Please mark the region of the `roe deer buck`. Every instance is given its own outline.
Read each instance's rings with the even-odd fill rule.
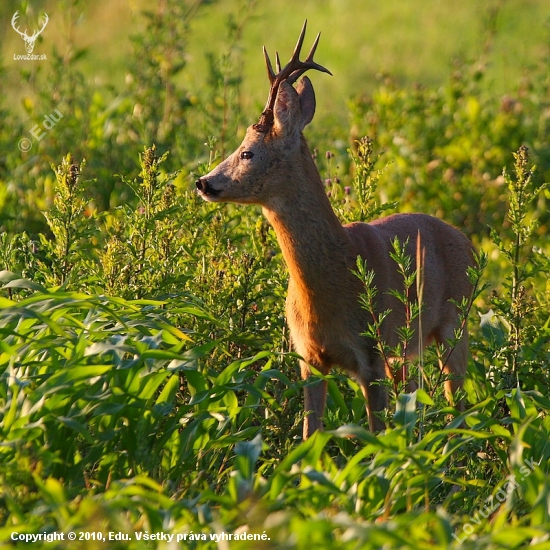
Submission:
[[[290,274],[286,310],[293,346],[301,356],[301,376],[305,379],[311,375],[311,366],[326,375],[333,366],[340,366],[357,378],[367,401],[370,430],[384,429],[385,425],[374,413],[387,407],[387,390],[379,381],[385,377],[385,364],[373,341],[362,336],[368,324],[367,312],[359,306],[358,296],[365,289],[354,273],[357,255],[366,260],[368,269],[373,269],[377,311],[392,310],[382,324],[383,338],[391,347],[399,343],[396,328],[405,325],[404,306],[387,292],[391,289],[403,290],[403,280],[390,253],[395,236],[403,243],[408,240],[408,250],[414,260],[418,237],[425,252],[423,275],[422,335],[419,340],[417,323],[411,348],[417,353],[419,344],[434,340],[446,347],[443,370],[453,377],[445,382],[446,396],[452,401],[452,393],[461,386],[466,371],[468,344],[465,330],[450,354],[449,343],[460,323],[456,303],[471,295],[472,289],[467,274],[468,267],[473,265],[472,245],[460,231],[433,217],[422,214],[397,214],[369,223],[354,223],[342,226],[332,208],[302,132],[314,116],[315,98],[311,81],[305,76],[293,87],[298,78],[310,68],[331,74],[313,60],[319,35],[305,61],[299,59],[307,22],[305,22],[290,62],[281,70],[278,54],[276,74],[264,47],[264,54],[271,86],[266,106],[258,122],[247,129],[246,136],[238,149],[209,173],[196,181],[197,192],[207,201],[259,204],[274,229]],[[321,428],[327,389],[326,380],[305,388],[305,404],[304,439]]]

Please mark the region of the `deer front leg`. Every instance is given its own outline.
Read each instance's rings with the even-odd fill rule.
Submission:
[[[304,387],[304,408],[305,414],[303,428],[303,439],[306,440],[317,430],[323,430],[323,416],[326,402],[327,386],[327,381],[323,380],[319,380],[314,384],[310,386]],[[307,380],[311,375],[311,371],[309,365],[304,361],[300,361],[301,373],[302,380]]]
[[[382,382],[385,377],[385,373],[383,360],[378,356],[372,363],[369,369],[364,363],[360,367],[357,376],[363,394],[367,402],[366,406],[368,417],[369,427],[372,432],[384,430],[386,427],[384,423],[375,413],[383,410],[388,407],[387,387]]]
[[[367,411],[370,430],[373,432],[385,430],[385,423],[374,413],[384,410],[387,406],[387,392],[385,386],[381,385],[368,383],[366,387],[362,386],[363,393],[367,401]]]

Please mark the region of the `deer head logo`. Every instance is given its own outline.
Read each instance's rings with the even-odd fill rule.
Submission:
[[[48,15],[44,13],[42,26],[39,30],[35,30],[31,36],[27,35],[27,31],[21,32],[17,26],[17,20],[19,16],[18,10],[13,16],[11,23],[13,28],[17,33],[21,35],[25,43],[26,51],[30,54],[33,52],[36,40],[42,32],[46,26],[49,20]]]

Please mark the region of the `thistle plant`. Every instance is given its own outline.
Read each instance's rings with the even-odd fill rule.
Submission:
[[[332,205],[341,220],[346,223],[360,221],[367,222],[378,217],[388,210],[395,209],[397,202],[387,202],[379,200],[378,183],[387,166],[378,170],[376,166],[382,155],[374,152],[373,141],[370,137],[366,136],[355,141],[355,148],[348,148],[347,152],[351,161],[351,181],[346,186],[343,182],[347,180],[347,175],[335,176],[341,166],[333,167],[335,156],[331,151],[326,151],[327,167],[325,183],[328,189],[327,194],[331,200]]]
[[[353,187],[356,195],[357,203],[357,208],[354,212],[355,217],[355,221],[367,221],[378,216],[387,210],[395,208],[396,203],[378,203],[375,198],[377,190],[378,182],[385,169],[375,171],[375,167],[380,158],[381,154],[374,154],[373,141],[370,137],[366,136],[356,141],[357,148],[355,152],[351,149],[347,150],[354,164]]]
[[[519,381],[518,376],[521,364],[528,368],[528,363],[524,362],[526,350],[524,346],[527,339],[531,340],[536,330],[533,324],[533,317],[538,308],[537,301],[532,292],[528,292],[528,286],[548,262],[540,262],[533,255],[528,253],[529,245],[539,227],[539,221],[532,213],[532,204],[549,184],[535,182],[533,178],[536,168],[530,161],[528,148],[522,145],[514,155],[514,179],[505,168],[503,174],[509,194],[509,202],[506,218],[508,222],[510,238],[504,237],[493,228],[491,232],[491,236],[499,251],[505,257],[511,268],[510,273],[502,284],[507,293],[494,294],[492,302],[507,334],[507,342],[497,354],[503,356],[507,372]]]
[[[159,156],[155,145],[144,149],[140,157],[140,171],[138,179],[130,180],[124,177],[122,179],[134,192],[139,201],[135,209],[128,206],[121,209],[121,218],[113,223],[110,236],[104,251],[100,254],[101,274],[107,291],[140,297],[160,289],[169,278],[176,276],[174,266],[180,256],[176,249],[175,237],[178,230],[176,218],[173,214],[176,206],[175,186],[171,183],[178,173],[161,174],[161,167],[169,153]]]
[[[79,165],[69,152],[62,160],[59,166],[52,165],[56,178],[55,194],[52,207],[44,214],[49,228],[53,235],[53,239],[48,239],[44,234],[40,235],[41,247],[45,250],[46,258],[42,265],[43,276],[47,284],[56,285],[67,285],[70,280],[75,281],[82,275],[76,267],[86,261],[81,249],[92,235],[94,230],[87,222],[84,214],[87,202],[84,198],[83,193],[85,186],[81,180],[81,172],[85,165],[85,159]],[[51,270],[47,268],[46,263],[51,263]]]

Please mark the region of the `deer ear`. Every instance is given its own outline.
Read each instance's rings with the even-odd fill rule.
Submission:
[[[282,81],[279,87],[273,111],[274,117],[274,128],[277,134],[286,137],[298,136],[302,128],[301,123],[301,103],[297,92],[292,85],[285,81]]]
[[[316,102],[314,90],[310,79],[305,75],[298,83],[296,87],[300,102],[301,110],[301,130],[303,130],[307,124],[309,124],[313,118],[316,106]]]

